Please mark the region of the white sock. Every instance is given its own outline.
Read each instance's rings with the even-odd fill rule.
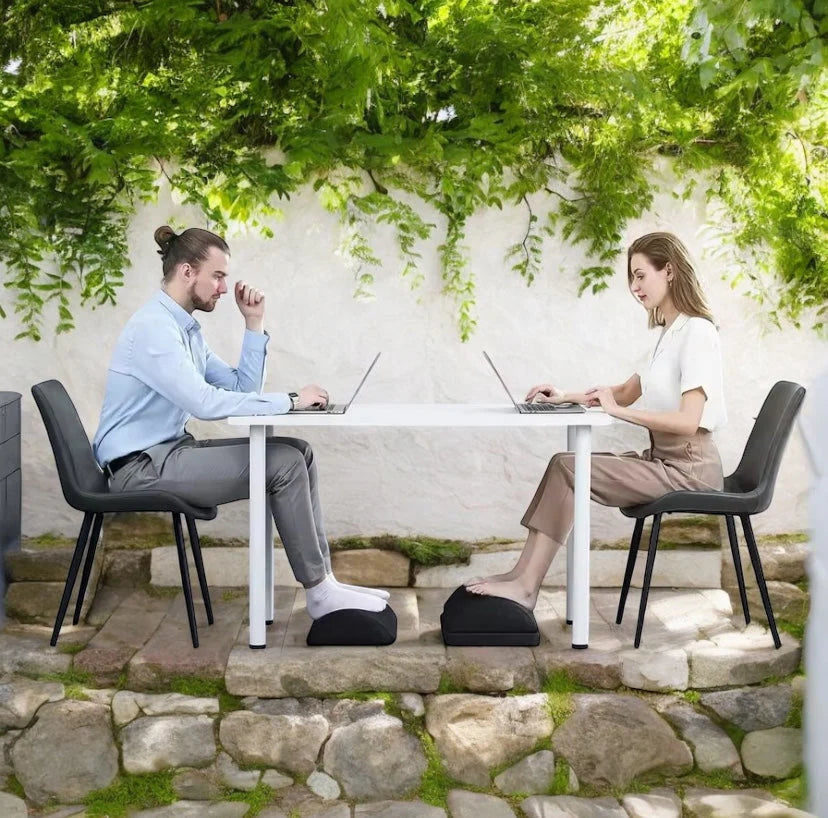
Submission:
[[[332,573],[327,575],[332,578],[338,587],[344,589],[367,594],[386,600],[390,599],[390,594],[385,590],[347,584],[338,581]]]
[[[315,586],[305,589],[307,610],[312,619],[317,619],[336,610],[347,609],[357,609],[380,613],[386,606],[385,601],[375,596],[339,587],[333,577],[328,575],[322,582]]]

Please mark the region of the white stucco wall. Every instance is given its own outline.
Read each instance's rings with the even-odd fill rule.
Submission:
[[[628,294],[623,257],[609,291],[576,297],[583,251],[546,239],[543,275],[529,289],[504,260],[504,249],[522,238],[526,214],[523,206],[481,213],[468,223],[470,267],[476,275],[478,330],[469,343],[460,343],[453,304],[442,295],[437,255],[440,233],[420,248],[425,284],[415,295],[397,273],[401,269],[390,229],[374,228],[371,240],[387,264],[377,276],[375,301],[355,302],[353,275],[336,251],[340,227],[308,191],[284,204],[285,220],[274,224],[276,238],[229,237],[233,254],[231,273],[265,290],[267,298],[266,326],[271,334],[266,390],[288,390],[314,381],[328,388],[335,400],[347,397],[375,351],[384,354],[359,398],[366,402],[498,402],[506,398],[480,353],[488,350],[517,394],[544,380],[570,390],[621,382],[633,373],[655,341],[656,331],[647,332],[645,311]],[[519,521],[550,456],[565,445],[565,432],[498,430],[304,430],[317,451],[325,513],[330,534],[420,533],[471,539],[523,536]],[[141,208],[130,227],[130,268],[116,308],[75,309],[76,331],[37,343],[12,340],[19,327],[14,316],[0,322],[0,388],[23,392],[23,533],[77,533],[80,517],[62,498],[47,437],[30,393],[31,384],[51,377],[62,380],[72,396],[91,439],[96,429],[110,353],[129,314],[153,294],[160,280],[160,264],[152,237],[154,228],[174,218],[181,224],[204,224],[194,211],[175,203],[163,189],[158,204]],[[767,325],[758,306],[721,278],[726,270],[706,256],[711,240],[702,228],[709,215],[701,196],[688,204],[672,198],[667,184],[648,217],[628,226],[625,242],[653,229],[672,229],[689,245],[721,331],[729,425],[716,435],[727,474],[736,466],[757,410],[773,382],[787,378],[808,386],[826,364],[825,346],[810,329],[780,331]],[[795,431],[785,455],[772,507],[754,522],[758,531],[788,531],[807,527],[808,467],[799,433]],[[232,364],[237,356],[244,323],[229,294],[212,315],[199,315],[210,347]],[[648,436],[643,428],[621,423],[595,433],[594,451],[646,449]],[[598,540],[628,535],[631,525],[615,510],[593,505],[593,533]],[[216,521],[203,530],[222,535],[246,535],[246,502],[223,506]],[[227,424],[192,421],[189,429],[198,437],[231,435]],[[11,291],[3,290],[0,297],[8,307]]]

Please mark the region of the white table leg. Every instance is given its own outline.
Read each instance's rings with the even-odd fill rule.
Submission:
[[[267,626],[274,623],[274,574],[273,570],[274,558],[273,531],[273,520],[267,497],[265,497],[266,505],[265,517],[266,521],[265,534],[265,554],[266,558],[265,569],[265,617]],[[273,432],[273,427],[265,426],[266,440]],[[264,475],[262,482],[264,486]]]
[[[573,576],[574,561],[573,558],[573,532],[570,532],[566,545],[566,557],[567,561],[566,582],[566,624],[571,625],[573,621],[572,608],[572,594],[574,581]],[[575,427],[570,424],[567,428],[567,452],[575,452]]]
[[[583,649],[588,648],[589,634],[590,606],[589,602],[590,590],[590,507],[591,459],[591,426],[578,426],[575,430],[574,518],[573,544],[572,609],[573,618],[572,637],[572,648]]]
[[[265,605],[266,601],[264,579],[266,569],[266,520],[269,515],[265,485],[266,427],[262,425],[250,425],[249,446],[250,465],[249,472],[249,644],[250,648],[266,648]]]

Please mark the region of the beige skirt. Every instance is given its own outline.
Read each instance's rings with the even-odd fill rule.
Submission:
[[[591,499],[605,506],[624,507],[649,502],[671,491],[684,490],[723,490],[723,474],[720,456],[709,431],[700,428],[693,436],[686,436],[650,431],[651,447],[641,452],[627,452],[620,454],[602,452],[591,455]],[[572,527],[574,511],[574,453],[559,453],[552,458],[530,504],[521,521],[522,525],[540,531],[562,545],[566,542]]]

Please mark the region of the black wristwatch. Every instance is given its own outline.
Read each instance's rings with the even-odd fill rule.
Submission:
[[[288,395],[291,401],[291,410],[295,410],[299,397],[298,393],[294,392],[289,392]]]

